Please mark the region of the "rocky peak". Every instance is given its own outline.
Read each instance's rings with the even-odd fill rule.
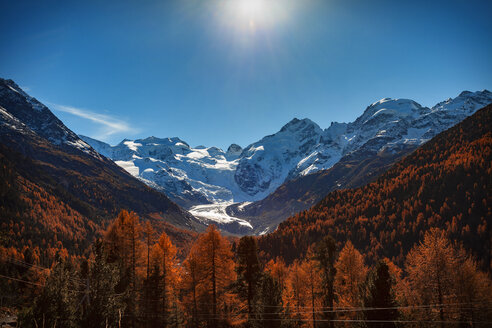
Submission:
[[[233,143],[228,148],[226,154],[228,156],[239,156],[243,150],[241,146],[238,145]]]
[[[34,98],[25,93],[16,83],[11,80],[0,79],[0,107],[4,108],[11,115],[21,122],[40,137],[44,138],[54,145],[61,146],[67,146],[72,147],[87,153],[97,158],[100,158],[99,154],[86,143],[79,138],[76,134],[69,129],[44,105]]]
[[[311,131],[320,133],[322,131],[320,127],[315,123],[309,119],[305,118],[300,120],[301,119],[294,118],[289,122],[281,128],[280,132],[290,132],[295,133],[301,131]]]

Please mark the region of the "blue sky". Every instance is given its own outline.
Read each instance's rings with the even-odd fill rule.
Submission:
[[[410,98],[428,106],[466,90],[492,89],[492,1],[451,1],[256,0],[64,1],[20,1],[0,0],[0,77],[12,79],[32,95],[45,103],[75,132],[95,137],[114,144],[126,137],[131,139],[149,136],[168,137],[177,136],[194,146],[199,145],[226,147],[233,142],[244,146],[278,130],[294,117],[311,119],[325,129],[333,121],[353,121],[371,103],[385,97]]]

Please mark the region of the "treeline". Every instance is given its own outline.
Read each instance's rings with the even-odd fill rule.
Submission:
[[[30,281],[30,307],[21,310],[19,317],[21,327],[355,327],[395,327],[399,326],[420,327],[482,327],[492,323],[492,283],[489,276],[479,270],[476,261],[460,246],[452,243],[441,230],[433,229],[427,232],[421,242],[415,245],[406,257],[404,268],[400,268],[388,259],[381,259],[371,266],[366,263],[367,254],[361,254],[349,240],[340,248],[330,236],[326,236],[308,250],[305,257],[286,265],[282,257],[263,263],[259,260],[256,238],[247,236],[231,243],[212,226],[195,240],[186,258],[181,261],[176,257],[177,249],[165,233],[158,236],[148,223],[142,224],[134,213],[122,211],[100,240],[93,244],[91,257],[82,261],[63,256],[49,271],[33,263],[16,261],[28,271],[37,272],[36,278]],[[9,284],[22,287],[23,283],[12,279]]]
[[[95,239],[101,237],[117,213],[103,217],[98,216],[94,210],[87,216],[74,209],[74,201],[65,202],[43,181],[47,176],[29,160],[0,143],[0,276],[12,277],[29,283],[12,285],[7,279],[0,279],[0,306],[19,306],[19,302],[29,302],[32,297],[31,283],[41,283],[54,262],[70,259],[73,263],[78,263],[89,255],[91,246]],[[152,213],[145,216],[157,231],[166,231],[179,250],[179,257],[183,258],[188,251],[190,242],[198,233],[174,227],[161,217],[164,213]],[[37,180],[30,180],[20,174],[19,166],[31,167],[31,176],[38,176]],[[33,264],[37,269],[31,270]]]
[[[151,189],[129,175],[109,161],[95,163],[93,158],[81,153],[65,152],[47,142],[37,138],[31,139],[24,135],[19,135],[19,141],[15,138],[2,139],[0,143],[0,257],[4,254],[19,259],[28,258],[33,254],[42,266],[50,267],[58,254],[67,253],[71,255],[84,256],[95,239],[101,235],[121,209],[133,210],[150,220],[156,230],[167,232],[180,249],[185,249],[196,234],[188,225],[189,217],[163,194]],[[0,274],[5,273],[0,267]]]

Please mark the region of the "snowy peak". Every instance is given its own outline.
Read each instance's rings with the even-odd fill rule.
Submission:
[[[83,135],[79,135],[79,136],[83,141],[92,146],[92,148],[100,154],[108,158],[112,158],[112,147],[108,144],[104,142]]]
[[[475,92],[465,91],[460,93],[458,97],[454,98],[450,98],[432,107],[432,111],[459,111],[456,114],[470,115],[476,111],[477,109],[485,106],[492,102],[492,92],[485,90]]]
[[[421,114],[424,109],[421,105],[410,99],[398,99],[384,98],[367,107],[364,113],[353,124],[366,124],[373,122],[403,118],[413,118]]]
[[[37,100],[26,93],[13,81],[0,78],[0,107],[10,115],[9,119],[10,123],[7,123],[7,116],[3,115],[4,127],[19,129],[27,133],[32,132],[45,139],[51,143],[58,146],[66,146],[74,148],[89,154],[97,158],[100,158],[99,154],[64,125],[48,108]]]
[[[30,96],[21,89],[14,81],[9,79],[5,80],[4,79],[0,79],[0,84],[3,84],[3,88],[5,89],[5,87],[11,90],[11,91],[15,92],[14,94],[10,94],[10,97],[14,96],[12,97],[18,96],[19,98],[23,98],[30,106],[32,110],[41,111],[48,110],[48,108],[41,103],[36,99]],[[7,94],[5,93],[1,96],[6,96]]]
[[[103,143],[98,144],[88,139],[84,139],[104,154],[108,154],[119,165],[151,186],[164,192],[180,204],[189,208],[195,205],[214,203],[248,202],[263,199],[283,183],[294,178],[321,170],[328,169],[347,156],[359,158],[385,150],[395,153],[402,148],[413,149],[427,141],[440,132],[456,124],[479,109],[492,102],[492,95],[488,90],[476,92],[463,92],[458,97],[444,101],[431,108],[425,107],[410,99],[400,99],[384,98],[368,106],[361,116],[351,123],[340,123],[334,122],[324,131],[312,120],[295,118],[286,124],[276,133],[265,137],[243,149],[235,144],[230,145],[225,153],[221,148],[200,146],[192,147],[179,138],[162,138],[152,137],[135,140],[125,140],[110,149]]]
[[[255,200],[265,197],[279,186],[290,175],[290,171],[304,158],[314,151],[322,136],[323,131],[317,124],[308,119],[304,119],[300,120],[296,118],[282,127],[280,131],[272,135],[265,137],[259,141],[248,146],[242,153],[234,177],[237,184],[250,198],[244,200]]]
[[[309,119],[305,118],[300,120],[295,118],[289,122],[281,128],[281,130],[277,133],[286,133],[306,135],[306,134],[321,133],[322,129],[315,123]]]

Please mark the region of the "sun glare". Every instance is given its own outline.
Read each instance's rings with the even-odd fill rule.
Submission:
[[[243,16],[244,19],[249,20],[249,21],[254,20],[260,16],[266,10],[265,5],[265,0],[237,0],[238,2],[237,6],[238,6],[239,15]]]
[[[236,28],[245,29],[268,28],[277,24],[281,21],[286,18],[287,14],[290,10],[290,1],[285,0],[281,1],[267,0],[229,0],[224,2],[226,10],[223,17],[229,25],[235,26]]]

